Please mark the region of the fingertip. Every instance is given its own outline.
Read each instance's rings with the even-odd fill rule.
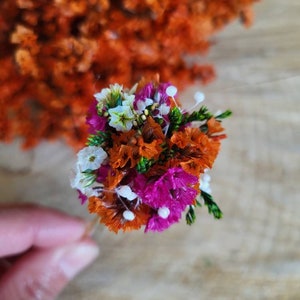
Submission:
[[[0,280],[0,299],[20,300],[21,299],[41,299],[46,300],[55,299],[60,292],[68,283],[72,279],[80,272],[94,261],[99,254],[99,248],[95,242],[88,238],[70,244],[45,250],[36,250],[27,254],[10,269]]]
[[[59,264],[62,271],[68,279],[72,279],[82,270],[89,265],[96,259],[100,252],[99,248],[95,242],[90,239],[86,238],[86,239],[79,242],[73,245],[69,248],[63,250],[63,254],[59,261]]]
[[[50,208],[27,204],[28,205],[18,205],[2,207],[0,210],[0,235],[2,238],[0,250],[0,256],[12,255],[20,253],[27,250],[32,246],[41,247],[54,247],[82,239],[88,223],[81,219]]]

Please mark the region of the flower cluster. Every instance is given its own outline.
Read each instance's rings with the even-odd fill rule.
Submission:
[[[177,88],[169,83],[151,83],[135,85],[131,90],[127,90],[118,84],[113,84],[94,95],[95,99],[88,112],[87,119],[90,133],[86,147],[79,151],[77,155],[78,159],[71,180],[71,186],[78,191],[82,204],[88,201],[89,212],[98,214],[101,222],[114,232],[135,230],[145,225],[145,231],[162,231],[180,220],[182,213],[186,210],[186,222],[191,225],[195,220],[194,208],[201,205],[201,199],[217,219],[223,215],[211,196],[209,184],[210,178],[206,170],[212,168],[220,147],[220,140],[226,137],[220,122],[230,115],[230,110],[213,116],[204,105],[197,111],[190,112],[182,109],[177,100]],[[204,95],[198,92],[195,96],[197,106],[204,100]]]
[[[197,79],[205,83],[209,82],[216,76],[212,65],[197,63],[195,58],[191,64],[191,54],[203,55],[209,48],[211,43],[209,39],[213,33],[222,29],[231,21],[239,18],[245,26],[249,25],[252,19],[251,8],[255,0],[156,0],[148,1],[122,0],[116,1],[100,0],[3,0],[0,3],[0,86],[1,90],[0,103],[1,107],[0,118],[0,140],[8,141],[17,136],[24,137],[24,147],[32,147],[42,139],[53,139],[62,138],[75,147],[81,145],[87,135],[84,124],[84,113],[90,104],[89,95],[113,82],[122,82],[128,87],[143,77],[151,78],[158,73],[162,80],[170,80],[178,86],[183,87]]]

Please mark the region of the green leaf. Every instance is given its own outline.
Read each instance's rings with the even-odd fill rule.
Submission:
[[[81,172],[84,173],[86,181],[85,185],[83,186],[86,187],[87,187],[93,184],[96,180],[96,174],[92,173],[87,173]]]
[[[121,94],[119,94],[116,101],[116,106],[121,106],[122,104],[122,99]]]
[[[218,206],[214,201],[212,196],[209,194],[201,190],[201,196],[203,199],[205,204],[208,208],[208,212],[211,214],[213,214],[214,218],[218,219],[222,218],[223,214],[219,207]]]
[[[144,157],[141,157],[136,167],[136,168],[139,173],[143,173],[147,172],[154,163],[155,161],[152,159],[150,160]]]
[[[194,208],[191,204],[189,207],[188,213],[187,211],[186,216],[186,223],[189,225],[193,225],[191,224],[195,223],[196,219],[196,216]]]
[[[183,115],[180,109],[181,108],[176,107],[172,109],[169,115],[170,121],[170,125],[168,131],[169,136],[173,131],[177,131],[179,127],[183,124],[183,119],[184,121]]]
[[[118,91],[113,91],[115,92],[111,92],[107,97],[106,106],[107,110],[111,108],[116,108],[114,107],[122,105],[122,94]]]
[[[206,106],[202,106],[199,110],[199,111],[194,112],[185,118],[185,123],[187,123],[195,121],[203,121],[212,117],[213,116],[211,112],[209,112],[207,107]]]
[[[202,205],[198,199],[196,199],[196,206],[198,207],[202,207]]]
[[[215,115],[215,119],[220,120],[220,119],[224,119],[232,115],[232,111],[228,110],[226,110],[226,111],[216,116]]]
[[[94,170],[90,169],[87,169],[83,171],[80,173],[89,174],[94,174]]]
[[[90,135],[87,140],[88,140],[87,143],[88,146],[101,146],[105,143],[109,142],[110,140],[110,135],[108,133],[100,131],[98,131],[97,134],[93,135]]]

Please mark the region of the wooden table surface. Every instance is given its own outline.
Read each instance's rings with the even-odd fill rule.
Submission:
[[[255,6],[256,18],[254,26],[248,31],[236,23],[214,38],[217,43],[206,58],[200,58],[206,62],[213,62],[217,69],[218,79],[207,87],[194,86],[183,92],[181,98],[191,99],[194,92],[200,89],[205,92],[208,106],[214,110],[230,108],[234,111],[233,117],[225,121],[228,136],[212,173],[212,187],[214,196],[224,212],[224,218],[216,222],[204,208],[198,210],[198,220],[194,226],[188,227],[183,222],[160,234],[144,234],[143,231],[116,235],[100,228],[94,236],[101,246],[102,253],[95,264],[78,276],[60,296],[60,300],[87,299],[123,300],[198,299],[287,299],[292,300],[300,299],[300,84],[300,1],[265,0]],[[88,218],[85,208],[79,205],[74,193],[69,187],[68,174],[75,160],[75,156],[71,149],[61,143],[43,143],[37,148],[29,152],[21,152],[17,142],[10,145],[0,145],[0,171],[1,201],[26,201],[37,202]],[[191,105],[193,100],[184,102],[185,107]]]

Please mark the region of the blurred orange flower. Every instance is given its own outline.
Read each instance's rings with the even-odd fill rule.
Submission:
[[[15,137],[20,136],[24,138],[24,147],[32,147],[42,139],[53,139],[62,138],[75,147],[81,147],[86,139],[85,114],[95,91],[117,81],[128,87],[143,77],[149,78],[158,73],[162,81],[171,81],[181,88],[197,79],[204,83],[210,82],[215,76],[213,65],[186,64],[186,56],[205,54],[210,46],[209,36],[238,17],[244,25],[249,26],[252,20],[251,5],[258,0],[184,0],[148,1],[126,0],[113,1],[103,0],[2,0],[0,4],[0,83],[1,91],[0,140],[8,141]]]

